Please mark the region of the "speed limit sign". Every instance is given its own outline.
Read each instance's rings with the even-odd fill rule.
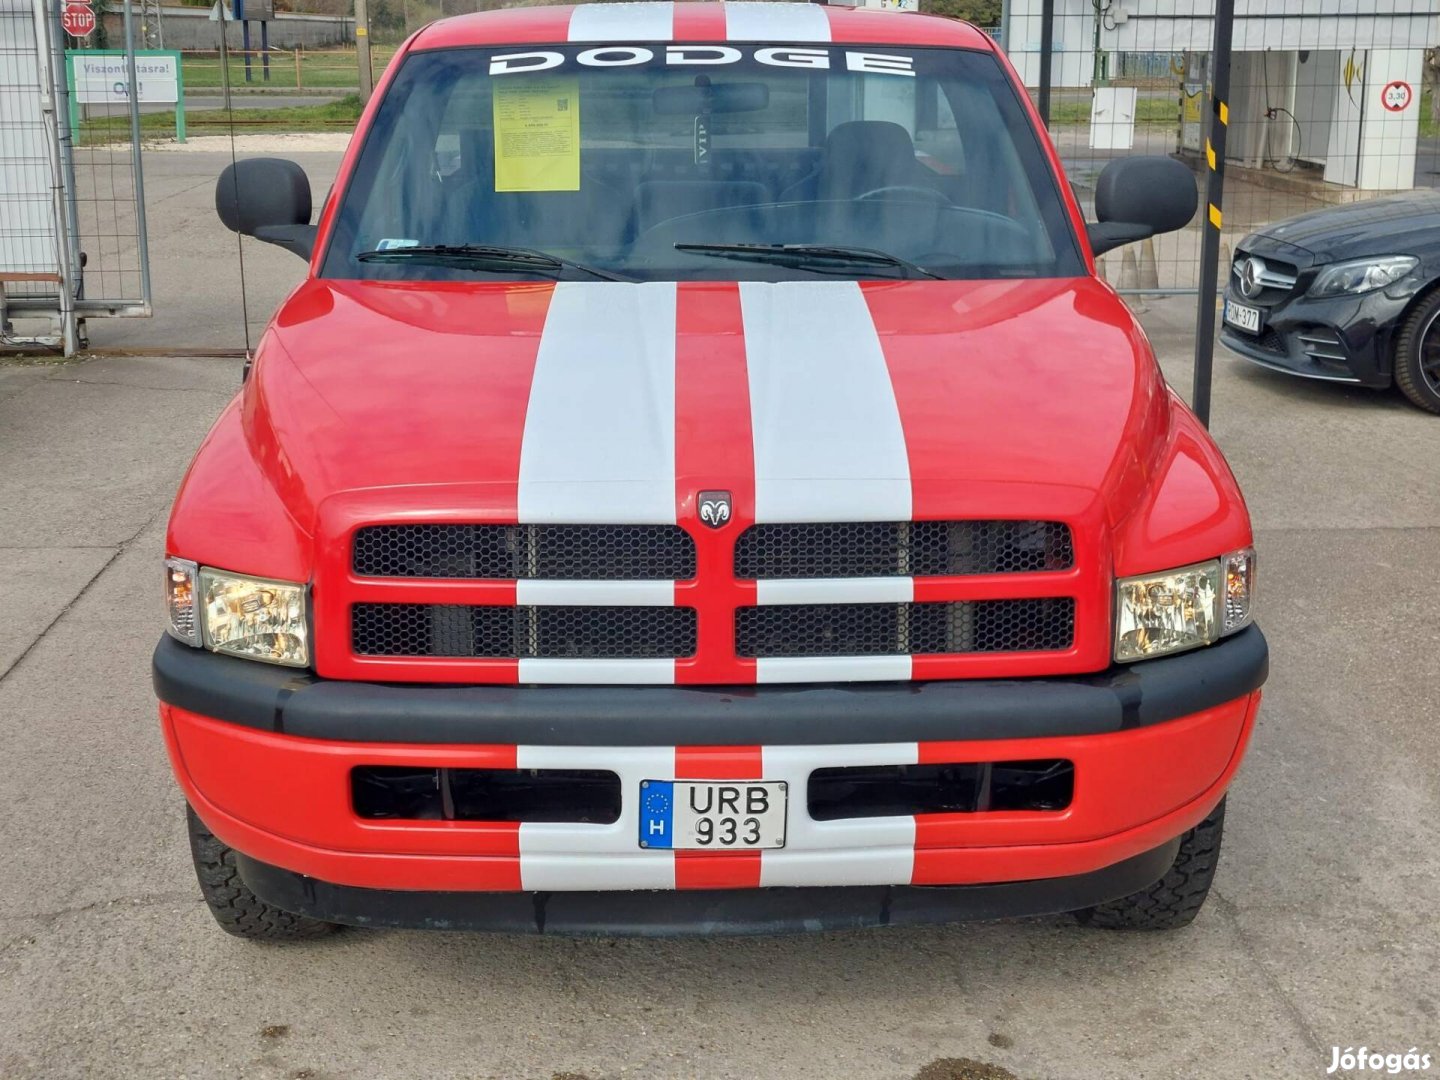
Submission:
[[[1396,80],[1387,84],[1382,91],[1382,105],[1389,112],[1402,112],[1410,105],[1413,99],[1413,89],[1409,83],[1401,80]]]

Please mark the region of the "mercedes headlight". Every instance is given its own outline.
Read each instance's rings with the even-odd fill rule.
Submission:
[[[237,575],[194,564],[186,560],[168,558],[165,565],[168,632],[186,644],[224,654],[289,666],[309,666],[309,626],[306,585]]]
[[[1230,553],[1219,559],[1159,573],[1120,579],[1116,583],[1115,661],[1126,662],[1152,658],[1207,645],[1252,623],[1255,585],[1255,556],[1252,548]]]
[[[1406,277],[1418,264],[1418,259],[1410,256],[1389,256],[1362,259],[1338,263],[1323,269],[1307,292],[1312,297],[1322,298],[1349,294],[1356,295],[1384,288]]]

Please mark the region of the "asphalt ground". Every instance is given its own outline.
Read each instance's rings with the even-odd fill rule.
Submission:
[[[1440,892],[1440,618],[1440,485],[1434,480],[1440,424],[1391,395],[1288,379],[1218,356],[1213,427],[1249,498],[1262,559],[1260,621],[1272,644],[1272,673],[1250,753],[1232,791],[1224,857],[1211,901],[1192,928],[1168,935],[1128,936],[1080,929],[1065,918],[765,939],[577,940],[358,930],[303,947],[255,947],[220,933],[199,900],[149,686],[148,656],[160,631],[159,587],[165,513],[187,461],[239,380],[239,360],[131,355],[44,366],[0,361],[0,848],[0,1077],[533,1078],[1093,1078],[1325,1078],[1334,1047],[1440,1054],[1440,934],[1434,909]],[[96,342],[127,328],[143,342],[236,345],[234,238],[218,229],[205,202],[216,169],[198,153],[149,178],[170,225],[156,229],[158,318],[152,323],[91,323]],[[1189,387],[1193,300],[1154,302],[1141,314],[1169,378]],[[302,269],[292,255],[250,244],[251,314],[257,326]],[[334,155],[311,162],[322,192]]]

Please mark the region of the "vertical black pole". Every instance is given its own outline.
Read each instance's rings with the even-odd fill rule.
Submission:
[[[1192,408],[1203,424],[1209,426],[1222,215],[1222,202],[1227,130],[1231,50],[1233,31],[1234,0],[1216,0],[1211,70],[1211,96],[1212,114],[1206,152],[1208,166],[1199,280]]]
[[[1048,128],[1050,120],[1053,51],[1054,47],[1054,28],[1055,0],[1042,0],[1041,9],[1041,20],[1039,89],[1037,107],[1042,120]]]
[[[262,19],[260,23],[261,29],[261,49],[263,73],[263,81],[270,82],[270,64],[268,34],[268,20]]]
[[[245,18],[242,22],[242,47],[244,55],[245,82],[249,84],[252,80],[251,47],[249,20]]]

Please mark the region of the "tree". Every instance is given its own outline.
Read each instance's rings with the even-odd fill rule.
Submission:
[[[921,12],[928,14],[939,15],[962,19],[984,27],[999,26],[1002,7],[1001,0],[921,0]]]

